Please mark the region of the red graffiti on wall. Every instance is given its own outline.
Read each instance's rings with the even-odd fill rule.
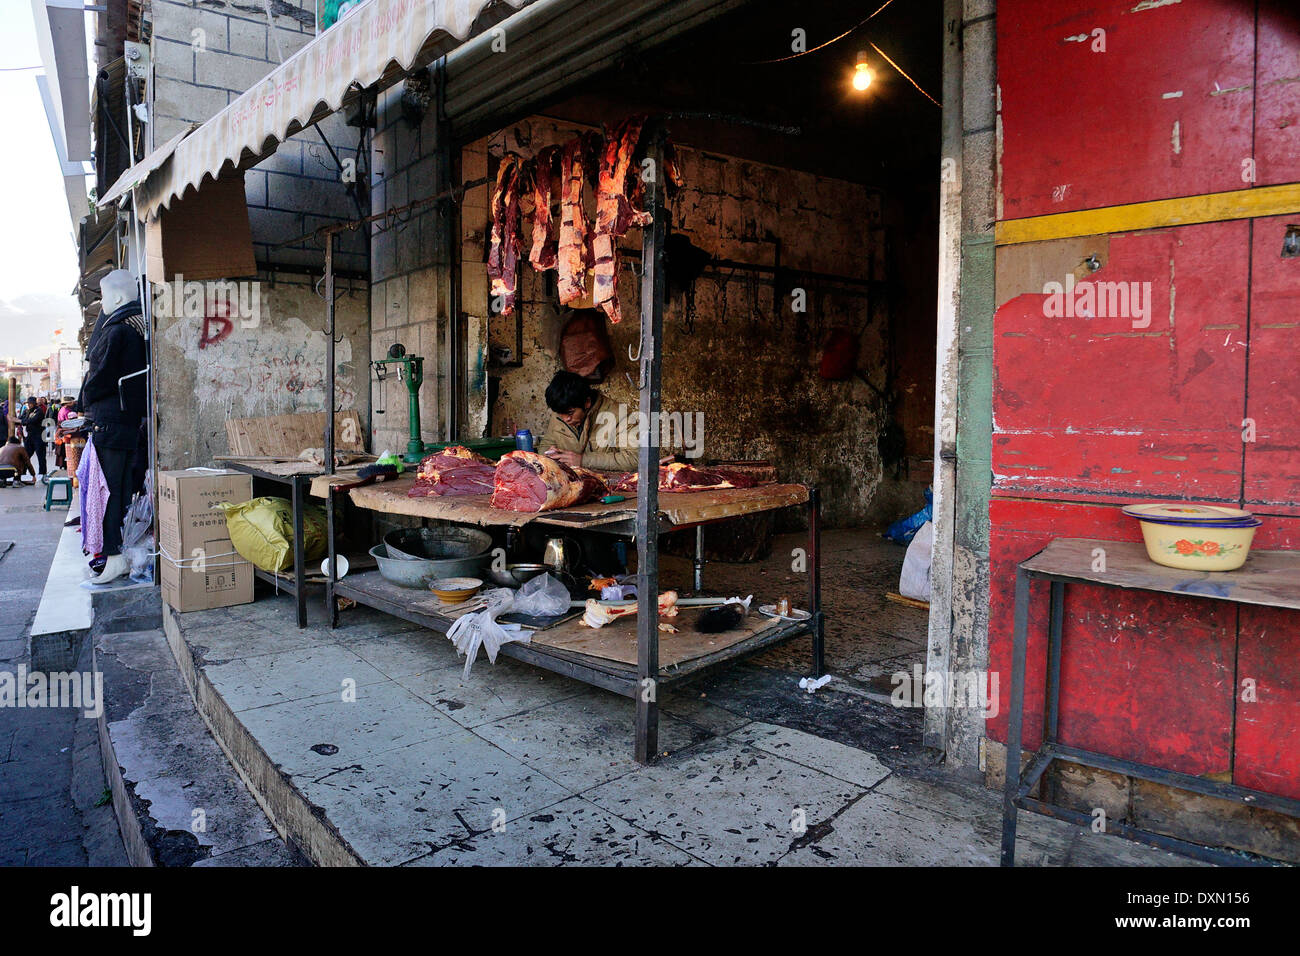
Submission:
[[[230,335],[234,326],[229,314],[230,307],[228,302],[222,302],[218,301],[211,304],[205,312],[203,328],[199,343],[200,349],[220,343]]]

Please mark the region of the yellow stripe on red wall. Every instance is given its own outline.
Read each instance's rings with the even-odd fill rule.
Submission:
[[[998,222],[995,228],[995,241],[998,246],[1085,236],[1110,234],[1174,226],[1300,213],[1300,183],[1260,187],[1009,220]]]

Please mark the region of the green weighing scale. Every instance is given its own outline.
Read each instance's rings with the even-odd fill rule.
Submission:
[[[399,343],[390,346],[386,358],[370,362],[378,382],[383,384],[388,373],[388,366],[396,364],[398,379],[406,385],[408,392],[408,412],[409,438],[406,451],[401,460],[409,464],[419,464],[426,452],[426,447],[421,437],[420,420],[419,390],[423,382],[423,357],[408,355],[404,346]],[[378,413],[383,414],[382,408]]]

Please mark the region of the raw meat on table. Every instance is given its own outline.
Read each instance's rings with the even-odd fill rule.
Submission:
[[[534,452],[516,451],[503,456],[496,468],[491,506],[501,509],[524,512],[536,512],[572,506],[593,500],[608,493],[608,487],[602,478],[595,473],[585,469],[574,470],[555,459]]]
[[[678,462],[659,467],[659,491],[664,492],[689,492],[705,490],[752,487],[761,483],[752,476],[736,470],[706,468]],[[638,473],[632,472],[621,477],[613,483],[612,490],[619,493],[630,492],[635,493],[638,483]]]
[[[408,490],[408,497],[445,496],[492,493],[494,487],[495,467],[490,461],[462,446],[451,446],[425,458],[418,465],[415,484]]]

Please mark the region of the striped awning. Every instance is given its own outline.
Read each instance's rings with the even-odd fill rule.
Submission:
[[[145,219],[190,190],[197,190],[206,178],[216,181],[226,169],[246,168],[273,152],[280,142],[339,109],[350,94],[378,83],[388,86],[407,72],[453,49],[468,37],[474,23],[487,6],[504,4],[513,10],[549,0],[366,0],[205,123],[174,138],[125,172],[99,200],[101,204],[117,201],[138,185],[136,214]]]

